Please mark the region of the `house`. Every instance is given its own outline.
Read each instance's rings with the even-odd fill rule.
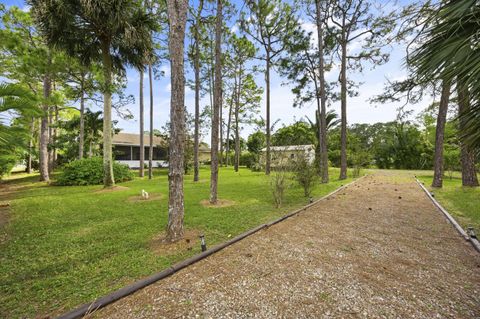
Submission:
[[[113,136],[112,145],[113,143],[113,153],[115,161],[123,164],[127,164],[130,168],[140,168],[140,134],[124,133],[118,133]],[[168,167],[168,146],[161,137],[153,136],[153,167]],[[144,144],[145,164],[148,165],[149,153],[149,135],[144,135]]]
[[[112,139],[114,159],[119,163],[126,164],[131,168],[140,168],[140,134],[124,133],[116,133]],[[153,138],[153,167],[168,167],[168,144],[163,138],[155,136]],[[210,148],[202,142],[199,147],[199,162],[206,162],[210,160]],[[145,160],[145,164],[148,165],[149,149],[149,135],[145,135],[144,138]]]
[[[303,156],[307,159],[310,164],[314,162],[315,158],[315,145],[291,145],[287,146],[270,146],[271,158],[271,167],[279,167],[287,165],[293,161],[298,157]],[[261,165],[265,165],[266,159],[266,148],[261,150],[260,161]]]

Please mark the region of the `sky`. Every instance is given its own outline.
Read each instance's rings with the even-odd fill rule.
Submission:
[[[397,113],[397,109],[404,102],[390,103],[379,105],[372,104],[367,100],[375,95],[382,93],[386,81],[404,78],[406,74],[403,64],[405,53],[405,45],[396,44],[388,49],[390,56],[389,62],[372,70],[368,64],[362,73],[352,73],[348,74],[352,80],[364,83],[359,87],[359,96],[348,98],[347,107],[347,124],[385,122],[395,120]],[[293,108],[294,96],[291,92],[291,85],[285,85],[283,80],[275,70],[271,76],[271,122],[279,120],[276,129],[284,125],[288,125],[305,117],[314,118],[316,103],[299,108]],[[154,95],[154,129],[161,129],[169,119],[170,95],[170,67],[167,60],[160,68],[164,73],[163,77],[154,81],[153,87]],[[139,133],[139,109],[138,105],[139,87],[139,74],[137,70],[127,69],[127,86],[124,93],[135,96],[135,103],[127,106],[134,118],[130,120],[124,120],[114,113],[114,119],[118,120],[117,127],[128,133]],[[145,104],[145,128],[148,129],[149,109],[149,102],[148,79],[145,74],[144,88]],[[187,87],[185,94],[185,101],[188,111],[194,113],[194,92]],[[431,101],[425,101],[407,108],[414,110],[413,116],[427,107]],[[24,1],[18,0],[0,0],[0,1],[8,6],[15,5],[23,9],[26,5]],[[338,68],[334,68],[326,76],[327,81],[335,81],[338,77]],[[254,127],[244,126],[240,135],[245,138],[254,131]],[[316,31],[315,26],[304,21],[303,26],[306,31]],[[256,78],[257,84],[264,87],[265,83],[263,74],[259,74]],[[340,102],[330,104],[329,109],[333,109],[340,115]],[[261,103],[261,115],[265,118],[265,94]],[[201,137],[203,141],[210,144],[210,134]],[[209,103],[204,98],[201,102],[201,107]],[[99,106],[92,105],[91,109],[100,110]],[[191,78],[193,73],[187,72],[187,78]],[[228,111],[224,108],[224,118]],[[189,63],[185,63],[185,67],[189,68]]]

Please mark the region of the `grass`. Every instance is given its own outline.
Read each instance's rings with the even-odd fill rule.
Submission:
[[[461,175],[458,171],[454,173],[451,179],[447,176],[443,179],[443,188],[432,188],[431,186],[433,179],[433,173],[420,172],[417,176],[419,180],[425,183],[427,188],[434,193],[435,197],[440,203],[459,223],[465,230],[468,226],[472,226],[476,229],[477,233],[480,233],[480,187],[462,187]]]
[[[11,194],[0,196],[0,201],[9,199],[11,204],[10,219],[4,230],[7,238],[0,246],[0,318],[33,317],[37,315],[57,315],[148,275],[161,270],[200,251],[200,244],[192,250],[178,251],[170,255],[156,255],[149,247],[152,239],[164,230],[167,222],[167,170],[156,171],[154,180],[138,179],[122,184],[127,190],[105,193],[94,192],[102,186],[80,186],[70,187],[50,186],[36,181],[37,176],[16,176],[6,181],[8,188],[19,188]],[[275,210],[269,188],[268,179],[263,173],[255,173],[243,168],[237,173],[223,167],[220,171],[219,198],[235,201],[236,205],[220,208],[205,208],[199,202],[209,197],[209,170],[201,169],[201,181],[193,184],[191,176],[185,176],[185,225],[188,230],[203,231],[210,246],[224,241],[251,228],[280,216],[308,203],[298,185],[288,188],[282,208]],[[351,180],[337,181],[338,170],[331,169],[332,182],[325,185],[317,184],[312,194],[316,198],[326,194]],[[154,194],[160,192],[164,196],[158,201],[128,201],[129,197],[139,195],[142,189]]]

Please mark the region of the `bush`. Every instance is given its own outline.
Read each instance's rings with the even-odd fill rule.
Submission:
[[[63,171],[57,180],[57,185],[97,185],[103,183],[103,159],[99,157],[92,157],[73,161],[65,165]],[[133,175],[128,166],[126,165],[113,162],[113,169],[115,182],[119,183],[133,179]]]
[[[316,169],[313,163],[310,163],[308,159],[304,156],[298,156],[296,160],[293,163],[294,172],[293,177],[303,189],[305,197],[310,197],[312,190],[317,178],[316,173]]]
[[[276,172],[270,176],[270,187],[272,194],[275,206],[277,208],[281,207],[282,204],[284,199],[285,193],[285,191],[288,187],[287,175],[285,171],[281,170]]]
[[[6,156],[0,156],[0,178],[6,175],[10,174],[11,171],[15,165],[15,162],[16,160],[14,156],[10,156],[4,155]]]

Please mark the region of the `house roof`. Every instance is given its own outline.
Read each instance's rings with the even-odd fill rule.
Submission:
[[[315,149],[314,145],[289,145],[287,146],[274,146],[270,147],[270,150],[273,151],[302,151],[300,150],[306,151],[310,151]],[[262,152],[266,152],[266,148],[264,148],[263,147]]]
[[[126,133],[118,133],[113,136],[112,144],[115,145],[120,145],[139,146],[140,144],[140,134]],[[159,145],[163,143],[165,141],[160,137],[154,136],[153,139],[153,144],[155,145]],[[144,135],[144,142],[145,146],[149,146],[149,135]]]
[[[112,144],[115,145],[136,146],[140,146],[140,134],[128,133],[121,133],[121,132],[114,135],[112,140]],[[153,145],[161,145],[165,143],[164,139],[155,135],[153,138]],[[210,148],[208,146],[200,144],[199,148],[199,152],[210,152]],[[144,137],[144,142],[145,146],[149,146],[149,135],[145,134]]]

